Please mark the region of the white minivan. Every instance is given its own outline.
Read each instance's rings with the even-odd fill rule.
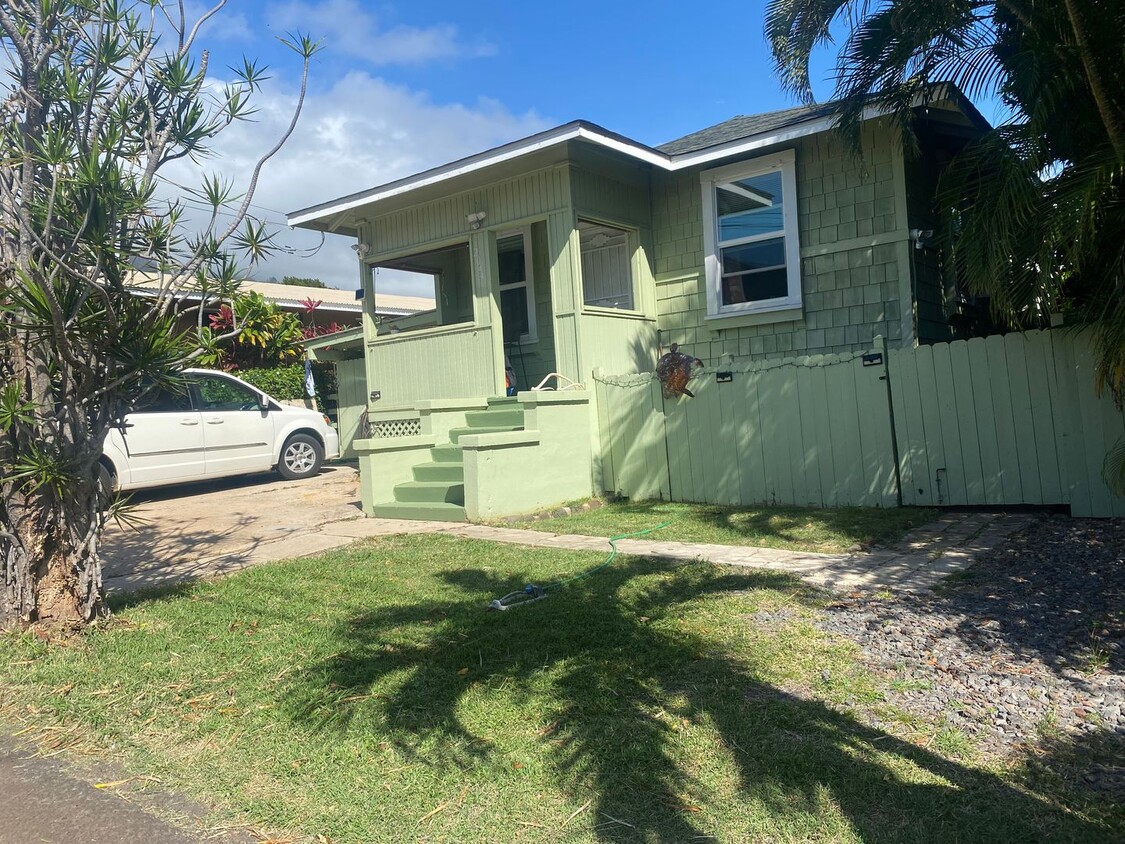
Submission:
[[[119,491],[250,473],[265,472],[275,468],[286,479],[302,479],[316,474],[325,459],[339,458],[339,437],[329,418],[314,410],[287,406],[236,377],[216,371],[193,369],[185,371],[188,388],[185,394],[156,393],[126,416],[121,425],[110,430],[103,448],[103,480]]]

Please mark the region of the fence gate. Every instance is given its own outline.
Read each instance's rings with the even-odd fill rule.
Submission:
[[[737,505],[772,503],[805,506],[896,506],[900,495],[907,506],[1065,504],[1075,516],[1125,516],[1125,498],[1113,495],[1100,475],[1105,454],[1125,435],[1125,418],[1108,397],[1096,397],[1093,380],[1093,356],[1088,338],[1069,332],[1034,331],[908,349],[800,358],[703,369],[690,381],[695,398],[664,399],[654,375],[595,376],[599,421],[601,473],[604,487],[635,499],[655,498]]]
[[[904,504],[931,505],[1070,505],[1073,516],[1125,516],[1125,499],[1113,495],[1101,476],[1105,455],[1125,433],[1125,418],[1108,397],[1096,397],[1093,378],[1094,358],[1088,337],[1058,330],[1015,333],[889,352],[889,366]]]
[[[897,493],[887,392],[881,355],[873,358],[857,353],[762,362],[701,370],[690,382],[695,396],[664,399],[654,375],[596,376],[603,481],[607,489],[635,498],[655,498],[728,504],[773,503],[806,506],[896,506]]]
[[[353,458],[357,456],[352,445],[354,440],[358,438],[361,417],[367,405],[366,369],[364,359],[352,359],[335,361],[338,389],[337,410],[338,427],[341,443],[341,455],[346,458]]]

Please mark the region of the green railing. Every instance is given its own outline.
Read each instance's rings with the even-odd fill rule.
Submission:
[[[368,389],[380,393],[380,398],[369,405],[375,411],[412,405],[420,401],[500,395],[503,390],[502,363],[496,361],[491,328],[467,324],[443,326],[380,336],[370,342],[367,349]]]

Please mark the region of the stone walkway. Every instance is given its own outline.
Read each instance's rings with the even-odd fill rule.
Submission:
[[[786,571],[818,587],[842,591],[859,590],[924,591],[948,575],[968,565],[977,557],[1035,520],[1032,515],[970,511],[944,513],[938,520],[915,531],[894,547],[869,553],[822,554],[757,547],[661,541],[654,539],[624,539],[617,542],[618,551],[625,554],[681,560],[700,559],[718,564]],[[537,547],[592,551],[608,551],[606,538],[481,525],[355,517],[308,526],[279,540],[231,554],[215,556],[185,554],[164,564],[106,578],[108,590],[127,591],[224,574],[264,562],[315,554],[365,538],[406,534],[441,534]]]
[[[937,520],[911,533],[898,545],[871,553],[823,554],[760,547],[662,541],[651,539],[623,539],[616,542],[619,553],[682,560],[700,559],[717,564],[777,570],[791,573],[814,585],[834,590],[861,590],[924,591],[948,575],[971,564],[973,560],[1034,520],[1033,515],[972,512],[947,512]],[[609,548],[606,538],[577,535],[561,535],[538,531],[481,525],[443,524],[372,519],[349,523],[345,528],[353,536],[375,536],[402,533],[442,533],[468,538],[567,550],[605,551]]]

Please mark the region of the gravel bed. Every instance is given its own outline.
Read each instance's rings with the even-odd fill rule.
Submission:
[[[830,605],[816,622],[823,630],[855,640],[861,646],[864,662],[890,680],[885,703],[931,724],[943,723],[964,732],[980,752],[998,756],[1060,740],[1125,746],[1125,520],[1078,520],[1058,516],[1041,519],[962,573],[941,585],[936,593],[880,599],[869,595],[852,595]],[[1125,759],[1109,766],[1099,765],[1085,776],[1089,784],[1102,780],[1115,792],[1125,777]]]

